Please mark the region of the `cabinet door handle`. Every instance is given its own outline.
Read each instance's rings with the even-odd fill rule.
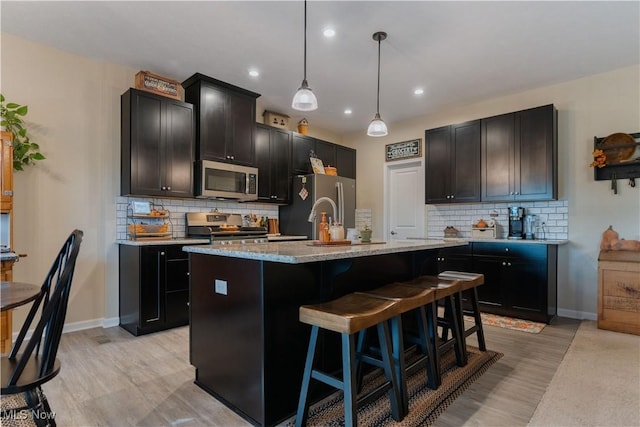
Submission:
[[[168,190],[166,191],[171,191],[171,187],[169,186],[165,188]]]
[[[509,248],[505,248],[505,252],[508,252],[509,250]]]
[[[164,256],[165,254],[165,252],[160,252],[160,256]]]
[[[164,187],[163,185],[161,188],[162,191],[165,191],[166,189],[165,185]]]
[[[455,195],[451,195],[450,197],[451,199],[455,198]]]
[[[504,266],[508,265],[506,263],[506,262],[503,261],[502,264]]]
[[[511,266],[511,263],[509,262],[508,261],[507,266]]]

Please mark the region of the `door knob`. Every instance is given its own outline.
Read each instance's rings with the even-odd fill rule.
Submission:
[[[398,234],[394,231],[391,231],[390,233],[391,235],[395,235]]]

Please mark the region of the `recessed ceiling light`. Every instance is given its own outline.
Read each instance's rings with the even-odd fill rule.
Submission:
[[[344,112],[345,115],[349,115],[352,114],[352,110],[350,109],[345,109]]]
[[[323,31],[323,35],[328,38],[336,36],[335,35],[335,30],[331,28],[327,28]]]
[[[258,77],[260,75],[259,71],[258,71],[255,69],[250,69],[249,71],[249,75],[253,77]]]
[[[417,95],[421,95],[425,92],[424,91],[422,88],[418,88],[414,90],[414,94]]]

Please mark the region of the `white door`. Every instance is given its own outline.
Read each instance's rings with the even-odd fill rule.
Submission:
[[[403,239],[412,237],[425,238],[424,168],[421,159],[385,164],[385,228],[386,240]]]

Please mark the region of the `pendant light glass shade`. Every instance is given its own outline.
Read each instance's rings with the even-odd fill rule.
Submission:
[[[304,111],[312,111],[317,109],[318,105],[316,96],[308,86],[306,79],[303,81],[301,86],[295,94],[292,103],[292,108],[297,110]]]
[[[376,137],[385,136],[389,133],[386,125],[377,112],[375,116],[370,123],[367,130],[367,135]]]
[[[378,41],[378,75],[377,98],[377,106],[376,113],[374,118],[369,125],[367,131],[367,136],[377,137],[386,136],[388,132],[387,126],[381,118],[379,112],[380,86],[380,49],[381,41],[387,38],[387,33],[383,32],[377,32],[372,35],[374,40]]]
[[[305,0],[304,7],[304,75],[302,83],[300,87],[295,94],[292,103],[292,108],[301,111],[312,111],[318,108],[317,98],[308,85],[306,77],[306,67],[307,23],[307,2]]]

